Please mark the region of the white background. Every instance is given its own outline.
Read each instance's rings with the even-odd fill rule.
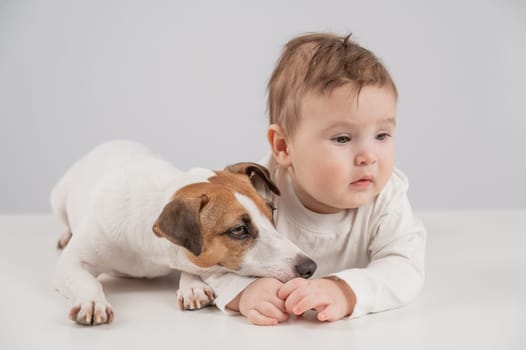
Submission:
[[[526,157],[525,153],[526,113],[526,3],[520,0],[496,1],[161,1],[10,1],[0,1],[0,213],[49,212],[48,195],[53,185],[73,161],[100,142],[116,138],[126,138],[143,142],[184,170],[193,166],[219,168],[236,161],[256,161],[266,154],[266,84],[283,45],[295,35],[315,31],[329,31],[344,34],[352,32],[353,38],[379,56],[393,75],[400,94],[397,139],[397,164],[411,179],[410,199],[416,209],[445,208],[526,208]]]

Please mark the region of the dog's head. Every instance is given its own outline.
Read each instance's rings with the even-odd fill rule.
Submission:
[[[283,282],[295,277],[310,277],[316,269],[316,263],[309,258],[296,246],[277,232],[273,223],[273,209],[270,203],[257,191],[256,186],[261,191],[262,184],[269,190],[279,195],[279,190],[271,180],[267,169],[255,163],[237,163],[215,173],[208,181],[190,184],[178,190],[162,211],[153,228],[154,233],[169,240],[175,244],[186,248],[186,255],[192,263],[202,268],[219,266],[242,275],[279,278]]]

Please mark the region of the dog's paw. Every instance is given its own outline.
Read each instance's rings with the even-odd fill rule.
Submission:
[[[195,286],[179,289],[177,292],[177,296],[179,308],[183,310],[196,310],[207,306],[211,304],[215,298],[215,294],[213,290],[205,284]]]
[[[90,326],[103,324],[107,323],[111,323],[113,320],[113,312],[112,308],[110,304],[106,302],[94,301],[89,301],[77,304],[71,308],[69,315],[70,319],[80,324]]]

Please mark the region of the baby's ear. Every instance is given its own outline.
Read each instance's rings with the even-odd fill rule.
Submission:
[[[288,142],[285,134],[283,130],[279,125],[275,124],[271,124],[267,131],[267,138],[272,151],[274,157],[279,165],[283,167],[287,167],[291,165],[290,157],[288,150]]]

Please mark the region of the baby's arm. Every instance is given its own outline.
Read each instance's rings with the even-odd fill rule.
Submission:
[[[318,320],[323,321],[334,321],[350,315],[354,318],[373,312],[377,312],[398,307],[412,300],[418,293],[422,287],[424,276],[424,257],[426,233],[424,227],[412,214],[407,200],[403,200],[397,211],[382,215],[377,222],[374,233],[370,240],[368,248],[371,260],[366,268],[354,268],[341,271],[325,278],[309,280],[301,279],[295,279],[288,282],[279,290],[278,297],[285,299],[285,308],[288,313],[299,315],[310,309],[318,310]]]
[[[358,317],[369,313],[382,311],[399,307],[409,302],[417,296],[423,286],[424,276],[424,261],[426,234],[424,226],[412,215],[408,202],[400,204],[400,210],[381,217],[369,244],[370,263],[364,268],[355,268],[342,271],[333,275],[345,281],[352,288],[356,295],[356,305],[351,317]]]

